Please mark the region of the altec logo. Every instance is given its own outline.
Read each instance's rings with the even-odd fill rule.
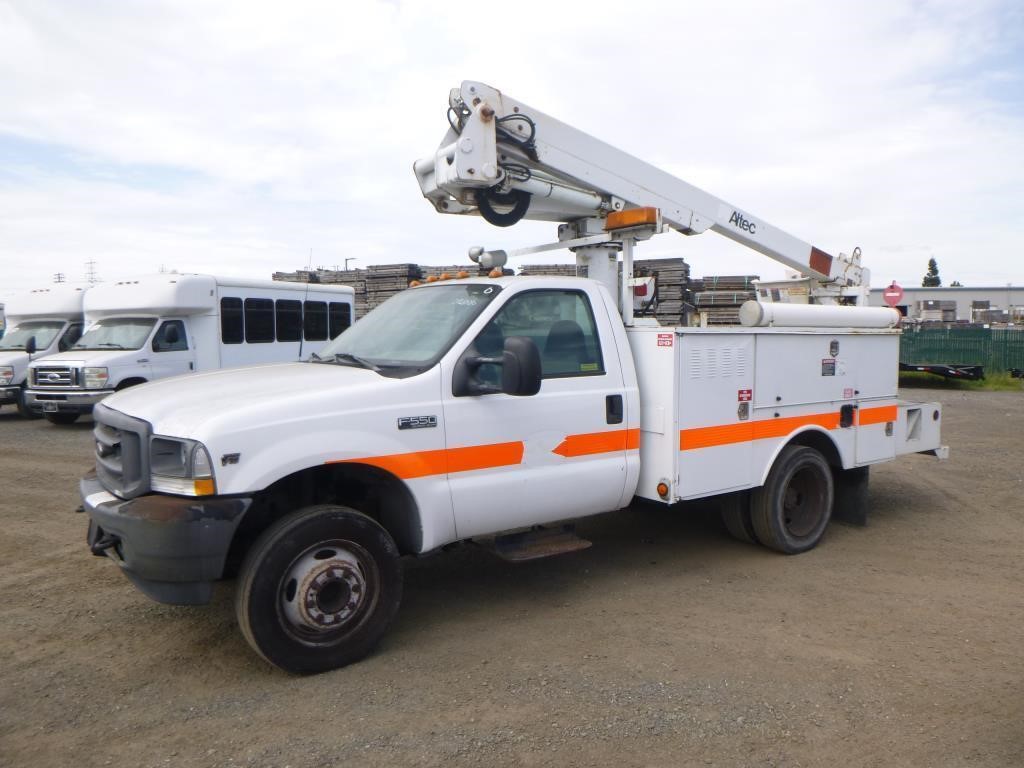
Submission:
[[[734,210],[729,220],[729,223],[734,225],[738,228],[751,234],[756,234],[756,223],[747,219],[740,213]]]

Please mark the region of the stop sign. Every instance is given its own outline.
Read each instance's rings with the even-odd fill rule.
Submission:
[[[904,291],[894,280],[883,292],[883,298],[886,304],[892,307],[897,306],[902,300],[904,296]]]

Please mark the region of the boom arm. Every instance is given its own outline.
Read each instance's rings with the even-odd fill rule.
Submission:
[[[746,211],[480,83],[465,80],[460,88],[451,91],[449,102],[449,129],[434,157],[419,160],[413,166],[423,194],[440,213],[479,214],[492,223],[506,227],[523,218],[567,222],[634,207],[658,207],[667,226],[689,236],[711,230],[767,256],[818,282],[817,298],[862,294],[868,276],[859,264],[859,254],[835,257],[773,226]]]

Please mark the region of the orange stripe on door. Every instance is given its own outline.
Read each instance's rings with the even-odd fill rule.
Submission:
[[[567,436],[552,452],[567,458],[594,454],[638,449],[640,444],[640,429],[626,429]]]
[[[859,410],[858,421],[859,426],[888,422],[897,420],[898,410],[897,406],[884,406],[882,407],[868,408]]]
[[[521,441],[495,444],[446,449],[331,461],[326,464],[349,463],[359,463],[377,467],[389,472],[402,479],[413,479],[427,476],[521,464],[524,453],[524,445]]]

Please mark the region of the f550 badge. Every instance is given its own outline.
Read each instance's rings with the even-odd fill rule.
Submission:
[[[428,416],[398,417],[397,424],[399,430],[427,428],[437,428],[437,416]]]

